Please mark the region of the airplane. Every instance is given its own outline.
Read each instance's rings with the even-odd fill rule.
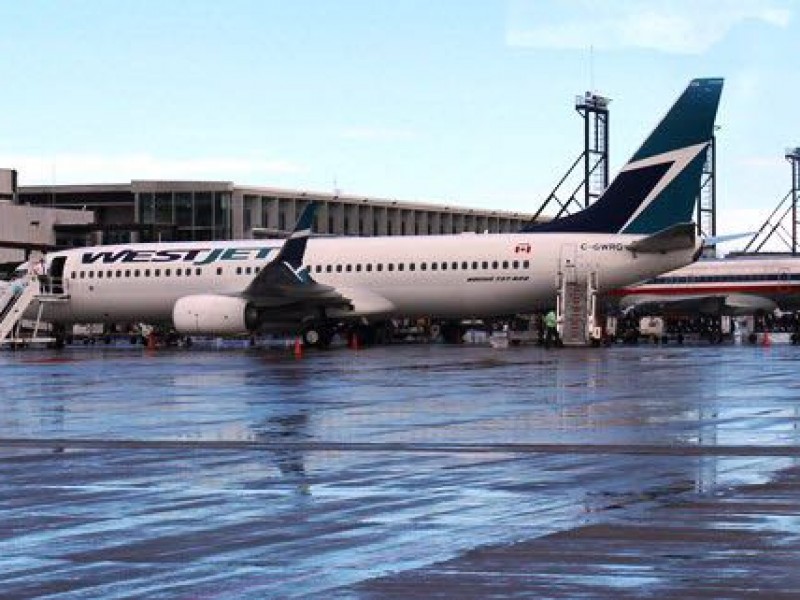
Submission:
[[[722,78],[693,79],[669,111],[597,201],[582,212],[515,233],[364,237],[309,237],[316,205],[308,204],[288,240],[265,240],[146,243],[77,248],[48,254],[47,269],[54,294],[62,300],[44,305],[43,319],[59,326],[85,322],[165,324],[183,335],[233,335],[276,330],[301,332],[307,345],[325,345],[330,339],[331,325],[340,321],[377,323],[395,317],[425,316],[450,319],[507,315],[552,307],[557,293],[557,274],[566,260],[598,272],[599,292],[620,288],[696,261],[702,246],[691,223],[702,170],[723,85]]]
[[[704,314],[716,316],[744,316],[758,313],[787,312],[800,310],[800,258],[787,256],[766,256],[735,257],[719,259],[704,259],[685,267],[658,276],[638,285],[625,287],[609,292],[609,298],[617,301],[620,311],[651,315]]]

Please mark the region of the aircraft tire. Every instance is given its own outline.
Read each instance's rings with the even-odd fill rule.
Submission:
[[[302,337],[303,342],[307,347],[316,348],[326,348],[330,345],[331,339],[331,333],[326,328],[320,327],[312,326],[303,330]]]

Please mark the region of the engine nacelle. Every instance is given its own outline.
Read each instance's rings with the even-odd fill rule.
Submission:
[[[226,335],[245,334],[255,329],[258,324],[258,317],[256,309],[245,300],[241,298],[209,294],[202,294],[183,297],[177,300],[173,308],[172,318],[175,329],[182,334],[201,334]]]

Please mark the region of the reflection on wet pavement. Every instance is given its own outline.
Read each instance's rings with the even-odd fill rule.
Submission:
[[[642,597],[742,595],[746,583],[777,595],[797,588],[790,562],[797,559],[800,505],[790,493],[798,491],[798,410],[795,377],[795,347],[652,347],[548,352],[538,348],[491,349],[435,346],[402,346],[355,352],[310,353],[302,360],[268,351],[142,353],[132,349],[76,349],[61,353],[0,353],[0,566],[0,585],[7,597],[102,598],[161,597],[165,598],[426,597],[437,591],[448,597]]]

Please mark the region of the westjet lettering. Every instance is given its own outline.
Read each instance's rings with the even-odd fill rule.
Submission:
[[[308,239],[316,206],[307,204],[289,240],[142,244],[69,250],[48,256],[48,273],[59,287],[62,302],[43,302],[44,318],[58,325],[85,322],[149,322],[171,326],[181,333],[240,334],[275,328],[303,329],[307,339],[325,340],[328,324],[342,320],[375,321],[395,316],[468,317],[506,315],[553,306],[560,272],[577,265],[596,274],[601,294],[691,263],[701,249],[691,222],[722,87],[722,79],[695,79],[600,198],[586,210],[549,223],[527,227],[519,233],[474,235],[466,243],[463,235]]]
[[[85,264],[146,263],[190,262],[195,265],[204,265],[219,261],[231,261],[266,260],[275,249],[271,248],[249,248],[208,248],[186,249],[152,250],[125,249],[117,251],[83,252],[81,263]]]

